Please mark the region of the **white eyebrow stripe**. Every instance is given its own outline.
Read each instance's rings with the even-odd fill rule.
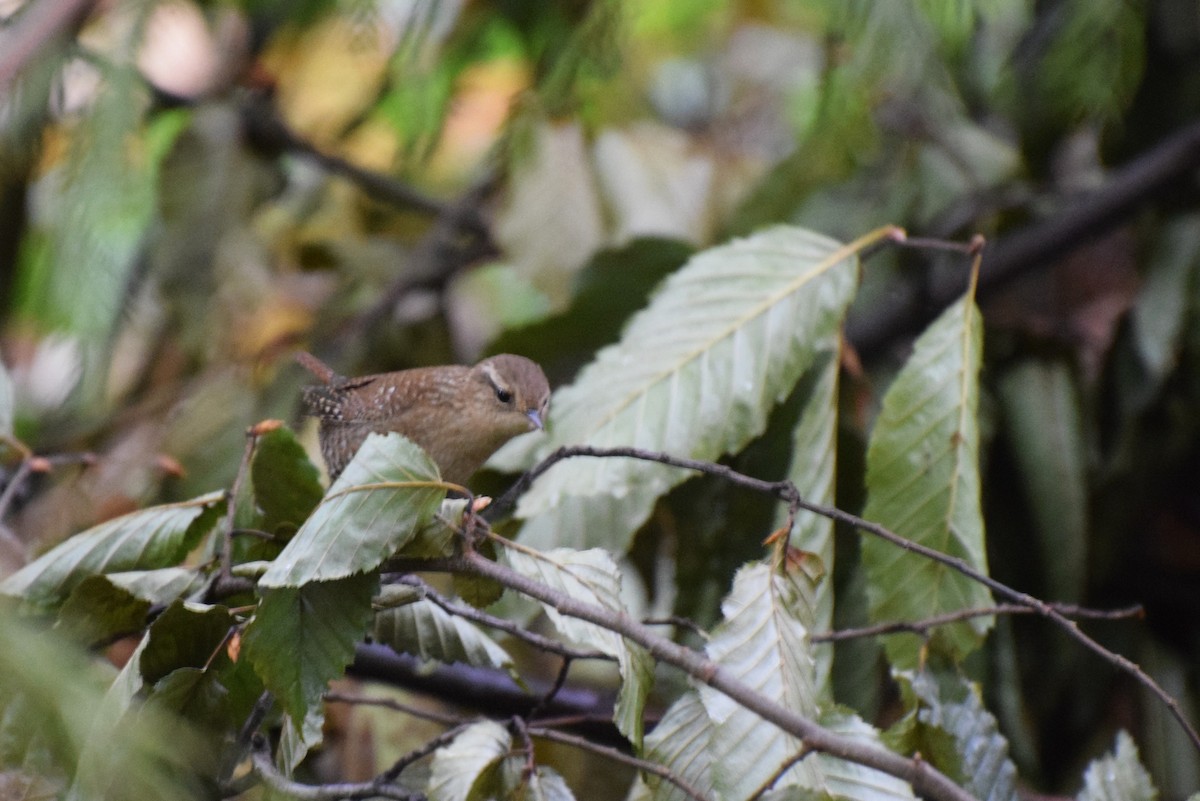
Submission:
[[[507,386],[501,379],[494,365],[490,363],[481,364],[481,370],[496,390],[507,390]]]

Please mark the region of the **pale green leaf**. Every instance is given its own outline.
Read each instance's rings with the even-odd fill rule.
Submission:
[[[574,801],[575,797],[563,777],[551,768],[538,765],[523,789],[523,793],[519,793],[515,797],[524,801]]]
[[[512,745],[510,735],[505,727],[493,721],[483,721],[469,727],[457,736],[451,744],[435,752],[432,762],[431,771],[427,792],[430,801],[467,801],[477,797],[477,788],[494,778],[493,774],[508,755]]]
[[[309,582],[298,588],[286,587],[265,591],[254,618],[246,629],[242,639],[243,655],[250,660],[263,683],[279,700],[296,725],[300,726],[320,703],[329,681],[341,675],[353,658],[355,646],[367,632],[371,616],[371,600],[378,586],[376,574],[360,574],[335,581]]]
[[[551,402],[550,433],[537,453],[543,455],[560,445],[633,446],[707,460],[739,449],[764,430],[769,412],[814,361],[814,343],[825,343],[838,328],[855,286],[858,262],[853,248],[799,228],[777,227],[699,254],[666,280],[648,307],[631,319],[620,342],[601,351],[573,384],[558,391]],[[661,494],[688,477],[687,471],[630,459],[573,459],[556,466],[538,479],[521,499],[516,514],[526,520],[520,540],[543,548],[558,544],[599,546],[622,552]],[[496,462],[509,467],[523,467],[534,455],[516,444]]]
[[[706,649],[710,658],[722,666],[731,676],[772,701],[809,718],[816,717],[817,701],[814,683],[814,662],[809,650],[808,637],[812,611],[802,599],[807,576],[798,570],[780,574],[765,564],[753,564],[738,570],[731,592],[722,605],[724,620],[714,631]],[[704,686],[699,693],[710,719],[716,726],[711,745],[714,783],[724,797],[743,798],[750,796],[786,762],[804,748],[802,741],[774,726],[764,727],[762,719],[724,694]],[[777,783],[815,787],[819,778],[812,763],[806,759],[787,771]]]
[[[1174,369],[1178,361],[1182,336],[1189,309],[1188,299],[1200,273],[1200,215],[1188,214],[1167,223],[1155,237],[1154,250],[1148,259],[1149,267],[1130,314],[1131,334],[1154,387]]]
[[[1091,762],[1084,775],[1084,786],[1076,797],[1077,801],[1155,801],[1159,795],[1148,773],[1140,762],[1137,748],[1129,734],[1123,730],[1118,733],[1113,753]]]
[[[289,716],[285,716],[281,722],[281,733],[279,743],[275,756],[276,765],[286,775],[291,776],[296,767],[302,762],[312,748],[320,744],[323,739],[324,709],[323,705],[314,705],[308,709],[303,721],[298,722]]]
[[[714,797],[712,772],[713,757],[710,747],[713,725],[697,692],[688,691],[673,703],[656,726],[645,738],[645,758],[665,767],[705,797]],[[649,798],[659,801],[686,801],[690,797],[674,784],[647,773],[644,777]]]
[[[312,581],[329,581],[372,570],[412,539],[418,530],[433,517],[446,493],[433,462],[419,447],[399,434],[390,433],[385,436],[371,434],[317,508],[287,545],[260,581],[260,586],[271,588],[299,586]]]
[[[514,548],[505,548],[504,558],[512,569],[578,601],[594,604],[620,614],[629,614],[621,599],[621,571],[607,552],[597,549],[583,551],[557,549],[543,553]],[[637,748],[641,747],[644,704],[653,680],[653,660],[644,648],[607,629],[561,613],[551,605],[545,604],[546,613],[561,635],[579,647],[597,649],[616,657],[622,681],[614,711],[614,721],[619,729]]]
[[[1081,397],[1070,366],[1064,362],[1026,360],[1005,373],[999,384],[999,394],[1005,408],[1005,426],[1012,443],[1012,451],[1036,526],[1041,565],[1047,577],[1047,596],[1067,602],[1080,600],[1086,579],[1088,526],[1087,458]]]
[[[978,377],[982,350],[982,327],[979,312],[970,297],[965,297],[945,311],[915,342],[913,353],[885,395],[882,410],[872,432],[867,457],[868,500],[863,516],[911,540],[959,558],[981,571],[987,570],[979,481]],[[874,621],[914,621],[961,609],[991,606],[992,600],[987,588],[945,566],[867,535],[861,552],[868,571],[871,615]],[[979,645],[992,620],[985,617],[938,628],[928,643],[930,649],[958,661]],[[915,666],[922,641],[910,635],[893,635],[884,642],[890,661],[899,666]]]
[[[374,636],[376,641],[389,646],[394,650],[445,663],[461,663],[478,666],[508,669],[513,667],[512,659],[505,650],[472,623],[460,617],[450,614],[432,602],[423,598],[417,588],[391,585],[383,589],[375,604],[385,607],[375,615]]]
[[[850,761],[840,759],[824,753],[819,753],[808,757],[814,760],[819,783],[814,789],[833,799],[849,799],[853,801],[912,801],[914,797],[912,789],[906,782],[895,777]],[[836,734],[883,748],[878,731],[855,715],[835,709],[821,716],[818,722]]]
[[[154,604],[167,605],[187,594],[199,584],[197,571],[186,568],[169,567],[152,570],[125,571],[107,574],[106,579],[113,584],[126,590],[136,597],[146,600]]]
[[[996,719],[983,705],[977,687],[965,679],[953,674],[934,674],[928,671],[918,673],[900,672],[897,677],[903,687],[914,695],[918,703],[916,716],[919,725],[937,729],[953,738],[953,764],[946,763],[939,748],[921,752],[924,758],[949,775],[958,777],[968,791],[981,801],[1017,801],[1016,769],[1009,757],[1007,740],[999,731]]]
[[[177,565],[209,529],[216,517],[203,515],[223,500],[223,492],[214,492],[189,501],[152,507],[116,518],[71,537],[0,583],[0,594],[21,597],[30,608],[40,611],[52,609],[62,602],[74,587],[88,575],[161,568]]]
[[[0,434],[10,437],[13,435],[14,407],[14,392],[11,377],[6,366],[0,361]]]
[[[835,500],[839,360],[837,355],[839,342],[836,336],[827,341],[829,349],[818,357],[810,374],[811,384],[806,394],[806,401],[792,435],[792,460],[787,477],[798,489],[804,499],[818,504],[833,505]],[[834,567],[833,522],[829,518],[801,509],[796,515],[789,537],[789,545],[817,555],[827,576],[832,576]],[[812,630],[817,632],[829,631],[833,626],[834,597],[832,581],[822,581],[811,587]],[[815,662],[814,684],[821,700],[831,698],[830,678],[833,659],[833,645],[826,643],[809,646]],[[778,522],[782,526],[786,521],[786,508],[780,508]]]

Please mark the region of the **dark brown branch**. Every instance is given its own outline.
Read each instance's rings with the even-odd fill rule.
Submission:
[[[539,476],[562,459],[583,456],[633,458],[691,470],[719,477],[739,486],[773,496],[788,504],[790,516],[798,509],[804,509],[884,540],[904,550],[944,565],[983,585],[1002,598],[1030,609],[1054,622],[1073,639],[1117,668],[1131,675],[1165,705],[1187,735],[1196,750],[1200,752],[1200,735],[1185,715],[1177,700],[1134,662],[1106,648],[1089,636],[1053,605],[1003,584],[978,570],[963,559],[946,554],[908,539],[883,526],[834,507],[805,501],[795,486],[788,481],[772,482],[744,475],[727,466],[635,448],[598,448],[575,446],[558,449],[529,471],[489,510],[503,503],[509,505]]]
[[[859,638],[899,633],[911,633],[925,638],[933,628],[974,618],[1005,614],[1037,614],[1037,610],[1027,606],[1013,603],[996,605],[984,608],[959,610],[917,621],[898,621],[857,628],[845,629],[810,635],[810,640],[815,643],[839,642]],[[1114,620],[1143,616],[1143,609],[1140,605],[1114,610],[1097,610],[1070,604],[1059,604],[1053,603],[1049,605],[1066,616],[1091,619]]]
[[[96,0],[34,0],[21,11],[15,23],[6,29],[0,28],[0,94],[6,94],[21,71],[32,61],[45,52],[50,43],[57,39],[71,38],[82,25]]]
[[[541,726],[527,726],[527,732],[535,738],[545,739],[575,747],[601,756],[610,760],[631,766],[640,771],[656,775],[674,785],[695,801],[707,801],[706,797],[684,780],[662,765],[626,754],[613,748],[596,744],[580,737]]]
[[[355,165],[343,158],[325,153],[288,127],[275,108],[268,95],[259,92],[242,105],[242,119],[247,134],[257,147],[270,152],[285,151],[308,158],[330,173],[346,178],[375,200],[397,207],[411,210],[438,218],[452,216],[460,226],[477,234],[486,235],[486,226],[479,216],[456,209],[455,204],[433,198],[400,181]]]
[[[356,783],[335,783],[320,785],[308,785],[293,781],[285,777],[275,768],[266,739],[260,735],[255,738],[251,758],[255,773],[271,788],[290,797],[304,801],[338,801],[342,799],[356,799],[387,798],[399,801],[423,801],[425,795],[409,791],[390,782],[378,780]]]
[[[988,246],[980,283],[981,292],[993,290],[1024,274],[1036,269],[1107,233],[1155,198],[1178,184],[1195,180],[1193,173],[1200,164],[1200,121],[1187,126],[1116,171],[1101,188],[1080,198],[1052,217],[1000,238]],[[847,337],[862,354],[874,353],[898,336],[915,331],[931,320],[963,290],[959,281],[945,281],[931,287],[919,288],[909,284],[897,286],[866,314],[853,318],[847,327]]]
[[[657,660],[681,669],[694,679],[723,693],[744,707],[803,741],[813,749],[875,769],[909,782],[919,794],[941,801],[971,801],[972,796],[924,761],[906,758],[892,752],[835,733],[759,694],[730,675],[725,668],[698,653],[657,635],[648,627],[625,616],[601,607],[579,601],[472,552],[456,557],[428,561],[425,569],[472,574],[493,580],[530,597],[551,605],[561,613],[599,625],[641,645]]]
[[[439,593],[416,575],[407,574],[393,578],[392,583],[403,584],[418,590],[423,597],[441,608],[448,613],[485,626],[502,631],[539,649],[569,659],[596,659],[610,661],[616,661],[615,657],[599,651],[572,648],[554,640],[529,631],[512,621],[492,615],[465,604],[457,603]]]

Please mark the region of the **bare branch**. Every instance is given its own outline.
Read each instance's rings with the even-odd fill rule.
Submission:
[[[910,633],[926,637],[933,628],[969,619],[1004,614],[1037,614],[1037,610],[1021,604],[999,604],[991,607],[959,610],[917,621],[898,621],[857,628],[846,629],[810,635],[810,640],[815,643],[840,642],[858,638],[899,633]],[[1115,620],[1142,616],[1143,610],[1140,605],[1114,610],[1097,610],[1070,604],[1059,604],[1053,603],[1049,605],[1066,616],[1092,619]]]
[[[584,738],[541,726],[527,726],[528,733],[533,737],[566,744],[660,777],[674,785],[695,801],[708,801],[707,797],[684,780],[662,765],[635,757],[610,747],[596,744]]]
[[[1200,752],[1200,734],[1187,718],[1177,700],[1134,662],[1106,648],[1081,630],[1078,625],[1052,604],[1010,587],[978,570],[963,559],[946,554],[906,538],[883,526],[837,508],[804,500],[795,486],[787,481],[770,482],[742,474],[726,466],[637,448],[595,448],[587,446],[560,447],[522,476],[506,494],[484,512],[512,505],[517,497],[539,476],[563,459],[583,456],[635,458],[716,476],[736,485],[772,496],[788,504],[790,515],[797,509],[804,509],[884,540],[900,548],[946,566],[985,586],[1002,598],[1030,609],[1054,622],[1073,639],[1117,668],[1131,675],[1164,704],[1187,735],[1196,750]]]
[[[302,801],[338,801],[342,799],[367,799],[380,797],[402,801],[424,801],[425,795],[409,791],[390,782],[378,780],[358,783],[335,783],[320,785],[306,785],[286,778],[275,768],[266,739],[259,734],[255,739],[251,758],[255,773],[271,788],[292,798]]]
[[[442,595],[417,576],[409,574],[391,578],[391,583],[402,584],[417,589],[423,597],[441,608],[448,613],[479,624],[502,631],[539,649],[569,659],[593,659],[616,661],[615,657],[599,651],[572,648],[547,637],[529,631],[512,621],[492,615],[465,604],[458,603]]]
[[[835,733],[759,694],[730,675],[723,667],[700,654],[657,635],[647,626],[610,610],[572,598],[473,552],[467,552],[460,556],[426,561],[424,569],[473,574],[496,581],[510,588],[555,607],[559,612],[601,626],[641,645],[657,660],[681,669],[694,679],[723,693],[744,707],[803,741],[814,750],[876,769],[910,783],[918,793],[938,801],[971,801],[973,797],[923,760],[906,758],[894,753]]]

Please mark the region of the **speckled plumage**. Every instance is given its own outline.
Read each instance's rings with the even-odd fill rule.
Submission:
[[[537,364],[521,356],[502,354],[484,360],[472,367],[454,365],[420,368],[348,379],[339,376],[310,354],[301,354],[297,359],[325,384],[305,388],[303,397],[308,413],[320,419],[319,434],[322,452],[332,479],[340,474],[369,434],[397,431],[420,445],[435,460],[444,479],[461,485],[503,444],[513,437],[543,426],[550,392],[546,376]]]

